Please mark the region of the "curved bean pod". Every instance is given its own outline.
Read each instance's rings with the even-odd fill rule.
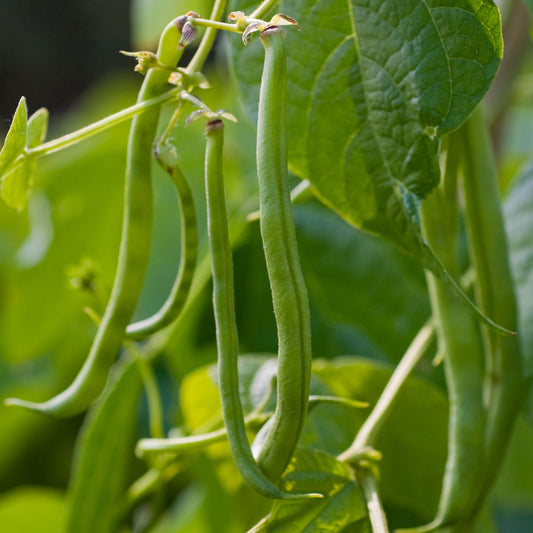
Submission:
[[[195,207],[190,185],[178,165],[165,169],[171,178],[177,192],[181,211],[181,243],[180,264],[177,276],[170,294],[160,310],[150,317],[130,325],[126,329],[126,337],[131,340],[141,340],[167,326],[178,318],[186,303],[192,283],[197,261],[198,234]]]
[[[298,441],[306,416],[311,370],[311,343],[310,316],[307,292],[299,261],[288,181],[286,131],[286,58],[282,30],[274,25],[263,30],[260,38],[265,50],[265,60],[261,85],[258,120],[257,157],[260,204],[260,225],[278,332],[278,359],[277,404],[273,422],[257,461],[270,480],[277,481],[290,461]]]
[[[89,354],[82,368],[70,386],[54,398],[42,403],[27,402],[19,399],[8,399],[6,403],[17,405],[36,411],[61,417],[68,417],[84,411],[101,393],[105,385],[109,371],[123,343],[125,330],[132,317],[143,283],[150,247],[152,207],[151,164],[151,146],[157,130],[159,115],[159,105],[141,115],[134,117],[130,130],[126,172],[122,234],[115,280],[109,301]],[[164,66],[176,66],[183,51],[178,45],[181,34],[173,20],[163,31],[157,53],[158,59]],[[167,91],[168,70],[153,68],[147,73],[138,97],[138,102],[153,98]]]
[[[300,495],[284,493],[271,482],[259,468],[253,457],[246,432],[242,406],[239,393],[239,379],[237,362],[238,354],[238,339],[235,314],[233,271],[232,259],[225,202],[222,168],[223,134],[224,123],[218,118],[207,123],[206,128],[207,145],[206,150],[205,170],[208,222],[208,233],[213,275],[213,298],[215,317],[218,354],[218,372],[223,416],[231,452],[238,469],[246,483],[256,491],[266,497],[280,499],[292,499],[306,497],[320,497],[321,495]]]

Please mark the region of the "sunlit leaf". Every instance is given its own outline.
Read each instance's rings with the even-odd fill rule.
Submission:
[[[9,129],[4,141],[2,149],[0,152],[0,178],[8,168],[24,150],[26,146],[27,134],[27,110],[26,101],[23,96],[19,102]]]
[[[13,170],[4,176],[0,193],[3,199],[8,206],[21,210],[27,205],[27,198],[36,162],[32,159],[25,159],[22,163]]]
[[[283,476],[282,486],[285,490],[322,492],[326,497],[324,499],[299,502],[276,501],[270,514],[248,533],[339,533],[349,524],[366,518],[366,508],[359,488],[355,481],[352,473],[347,465],[338,461],[332,456],[309,449],[299,449]]]
[[[48,125],[49,114],[47,108],[40,108],[29,117],[28,121],[27,144],[28,148],[33,148],[44,142],[46,138]]]

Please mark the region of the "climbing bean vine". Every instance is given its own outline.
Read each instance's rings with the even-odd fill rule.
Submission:
[[[0,153],[1,195],[9,206],[23,210],[29,200],[37,161],[132,118],[126,160],[122,231],[114,281],[109,295],[90,262],[77,269],[73,286],[88,290],[94,304],[84,309],[97,325],[94,340],[80,371],[66,389],[43,403],[8,397],[4,404],[62,418],[89,411],[73,468],[69,528],[77,533],[91,533],[82,509],[94,497],[97,531],[175,531],[212,532],[202,512],[214,495],[204,495],[190,524],[176,522],[167,496],[187,506],[186,476],[198,471],[206,487],[216,486],[220,514],[244,493],[245,518],[218,525],[220,531],[279,532],[477,532],[481,525],[527,390],[527,349],[521,341],[520,291],[512,272],[513,259],[500,198],[498,170],[482,103],[502,59],[501,12],[491,0],[450,0],[445,7],[419,0],[337,3],[264,0],[260,2],[215,0],[210,16],[191,11],[177,16],[162,30],[157,51],[124,52],[138,61],[135,70],[144,76],[136,104],[72,133],[46,141],[48,114],[42,109],[28,117],[26,100],[20,100]],[[181,237],[179,271],[161,308],[150,317],[135,321],[151,252],[154,165],[170,178],[177,193]],[[256,128],[255,161],[250,173],[234,139],[224,145],[224,132],[248,127],[236,104],[230,111],[207,105],[212,71],[206,65],[219,31],[225,33],[231,68]],[[375,272],[387,262],[404,271],[395,284],[425,285],[416,322],[397,317],[373,331],[364,324],[385,311],[387,294],[378,291],[385,302],[363,296],[374,287]],[[253,326],[273,330],[269,354],[241,354],[242,345],[256,352],[238,308],[256,290],[238,257],[252,240],[263,248],[253,274],[267,286],[249,314],[266,322]],[[205,157],[198,158],[206,189],[198,193],[180,128],[205,121]],[[136,480],[115,457],[134,450],[145,471]],[[118,474],[109,485],[89,474],[95,460]],[[209,345],[216,365],[201,368],[189,353],[200,354],[202,342]],[[147,399],[142,425],[132,414],[142,387]],[[350,325],[340,300],[365,309]],[[368,358],[337,357],[345,347],[372,352]],[[357,262],[341,243],[363,238]],[[363,271],[376,245],[384,256]],[[211,343],[198,338],[215,318]],[[231,186],[237,182],[246,199],[233,200]],[[377,359],[396,359],[396,368],[388,370]],[[402,340],[388,342],[400,329],[409,330]],[[212,293],[212,309],[205,311],[205,291]],[[172,394],[163,384],[162,371],[172,383]],[[336,266],[320,276],[321,262]],[[354,291],[351,283],[359,269],[363,272]],[[427,380],[412,377],[417,367]],[[437,350],[432,366],[426,356]],[[434,420],[440,424],[426,435]]]

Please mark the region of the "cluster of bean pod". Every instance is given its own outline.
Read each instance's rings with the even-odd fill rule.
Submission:
[[[266,497],[284,499],[322,496],[318,494],[289,494],[278,488],[277,484],[295,450],[307,413],[311,362],[310,319],[306,290],[299,262],[288,180],[286,137],[286,63],[283,32],[277,25],[261,25],[261,41],[266,51],[259,106],[257,151],[261,232],[271,287],[279,341],[277,385],[277,406],[267,427],[268,431],[257,458],[253,456],[246,432],[246,424],[239,395],[238,342],[234,304],[232,261],[225,201],[222,163],[224,126],[222,120],[207,112],[205,170],[209,244],[211,253],[220,387],[225,431],[236,465],[247,484]],[[111,367],[124,343],[143,339],[174,322],[183,309],[188,296],[196,266],[198,237],[195,209],[189,184],[176,162],[160,155],[155,144],[161,106],[156,106],[133,119],[129,135],[122,234],[114,285],[89,354],[81,370],[68,388],[50,400],[40,403],[9,398],[8,403],[59,417],[68,417],[82,412],[93,403],[103,390]],[[181,211],[181,262],[177,278],[165,303],[155,316],[130,324],[142,288],[149,255],[152,213],[152,191],[151,174],[152,152],[167,172],[177,190]],[[140,71],[146,74],[137,102],[155,98],[167,90],[169,71],[175,68],[183,52],[183,17],[169,24],[162,33],[157,54],[137,53]],[[141,451],[151,447],[155,438],[140,443]],[[157,450],[172,448],[172,440],[162,439],[164,443]],[[211,436],[206,435],[189,441],[210,442]]]

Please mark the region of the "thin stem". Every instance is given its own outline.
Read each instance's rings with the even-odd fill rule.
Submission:
[[[256,19],[261,19],[277,4],[279,0],[264,0],[249,16],[249,18]]]
[[[224,427],[207,433],[193,434],[181,437],[171,438],[156,438],[142,439],[138,442],[136,451],[142,458],[153,454],[197,452],[213,444],[227,440],[227,429]],[[258,413],[251,413],[243,420],[247,428],[260,424],[264,424],[268,418],[272,416],[272,413],[256,414]]]
[[[389,533],[389,531],[386,516],[381,501],[376,479],[371,470],[372,469],[363,469],[361,468],[357,470],[356,475],[358,482],[363,489],[373,533]]]
[[[240,29],[235,24],[220,22],[219,21],[200,18],[190,18],[190,24],[194,26],[200,26],[210,28],[214,28],[215,30],[219,30],[228,31],[236,33],[242,33]]]
[[[182,471],[181,464],[176,462],[174,458],[168,459],[157,468],[151,468],[135,481],[128,489],[122,501],[119,505],[119,511],[116,516],[124,516],[141,500],[154,492],[161,487],[162,483],[169,481]]]
[[[50,154],[77,143],[96,134],[106,130],[150,109],[154,107],[178,97],[178,91],[174,89],[159,96],[140,102],[76,131],[42,144],[35,148],[28,150],[28,155],[34,157],[39,157]]]
[[[208,27],[196,52],[186,69],[188,73],[192,73],[201,70],[213,45],[217,33],[217,29],[213,27]],[[227,0],[216,0],[210,17],[211,21],[217,21],[221,20],[226,8]]]
[[[184,101],[180,99],[176,108],[173,113],[173,114],[166,127],[161,137],[158,142],[158,145],[162,146],[169,140],[175,127],[177,122],[183,111],[185,105]]]
[[[134,342],[128,342],[124,345],[134,358],[140,372],[147,398],[149,414],[150,433],[152,437],[160,439],[164,438],[164,430],[162,406],[156,379],[150,363],[144,356]]]
[[[432,321],[430,319],[421,329],[416,336],[398,365],[395,370],[374,408],[359,431],[352,445],[338,457],[339,460],[351,462],[354,456],[359,456],[361,451],[366,448],[373,445],[378,432],[389,415],[392,407],[397,399],[399,391],[419,361],[426,352],[432,341],[435,333]]]

